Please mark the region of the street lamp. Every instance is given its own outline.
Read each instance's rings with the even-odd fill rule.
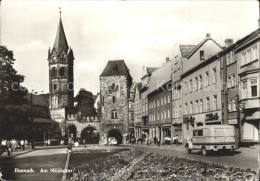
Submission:
[[[31,116],[30,114],[31,119],[30,126],[30,136],[32,149],[35,149],[34,139],[34,135],[33,122],[33,93],[37,94],[37,92],[34,92],[34,88],[33,90],[31,90],[30,98],[31,98],[30,104],[31,108]]]
[[[245,103],[241,103],[240,99],[239,101],[239,96],[238,94],[235,98],[237,99],[236,103],[237,113],[238,125],[239,123],[238,127],[239,125],[239,135],[238,146],[240,144],[241,140],[241,130],[242,128],[240,116],[240,109],[243,109],[241,110],[245,109]]]

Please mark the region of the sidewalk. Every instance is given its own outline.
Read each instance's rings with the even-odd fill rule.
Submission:
[[[24,151],[20,149],[11,153],[13,154],[10,156],[7,155],[7,151],[3,152],[0,156],[0,160],[7,158],[10,158],[15,157],[22,154],[28,153],[34,151],[34,149],[33,151],[30,147],[29,149],[25,149]]]
[[[1,154],[0,156],[0,160],[7,158],[10,158],[18,156],[24,154],[34,151],[39,150],[50,149],[61,148],[65,148],[68,146],[64,145],[59,145],[55,146],[35,146],[35,149],[28,148],[23,151],[20,149],[19,148],[16,152],[14,151],[11,156],[8,156],[6,151]]]

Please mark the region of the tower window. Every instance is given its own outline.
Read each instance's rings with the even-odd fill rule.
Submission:
[[[55,67],[54,66],[51,70],[51,77],[53,78],[57,76],[57,71]]]
[[[66,55],[62,54],[60,60],[61,62],[65,61],[65,56]]]
[[[54,83],[53,88],[54,91],[57,90],[58,87],[56,83],[55,85]]]
[[[117,119],[117,112],[114,108],[114,110],[112,110],[111,115],[111,119]]]
[[[112,98],[112,102],[115,103],[116,101],[116,97],[114,95]]]
[[[61,67],[59,71],[59,75],[62,77],[66,76],[65,75],[65,68],[63,67]]]

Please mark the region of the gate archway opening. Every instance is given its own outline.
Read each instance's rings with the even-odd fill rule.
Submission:
[[[77,129],[75,125],[71,124],[68,126],[68,136],[71,137],[76,137],[77,135],[76,136],[77,132]]]
[[[84,140],[86,144],[99,144],[99,132],[93,127],[86,127],[86,128],[82,130],[81,135],[81,142],[85,143],[84,142]]]
[[[118,144],[122,144],[123,137],[122,136],[122,135],[119,130],[113,129],[109,131],[108,134],[108,138],[113,137],[115,137],[117,140]]]

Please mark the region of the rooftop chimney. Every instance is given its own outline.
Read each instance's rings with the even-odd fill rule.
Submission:
[[[211,39],[211,35],[212,34],[208,33],[206,34],[206,38]]]
[[[166,63],[170,61],[169,57],[166,57]]]
[[[226,48],[233,44],[233,39],[225,39],[225,48]]]

